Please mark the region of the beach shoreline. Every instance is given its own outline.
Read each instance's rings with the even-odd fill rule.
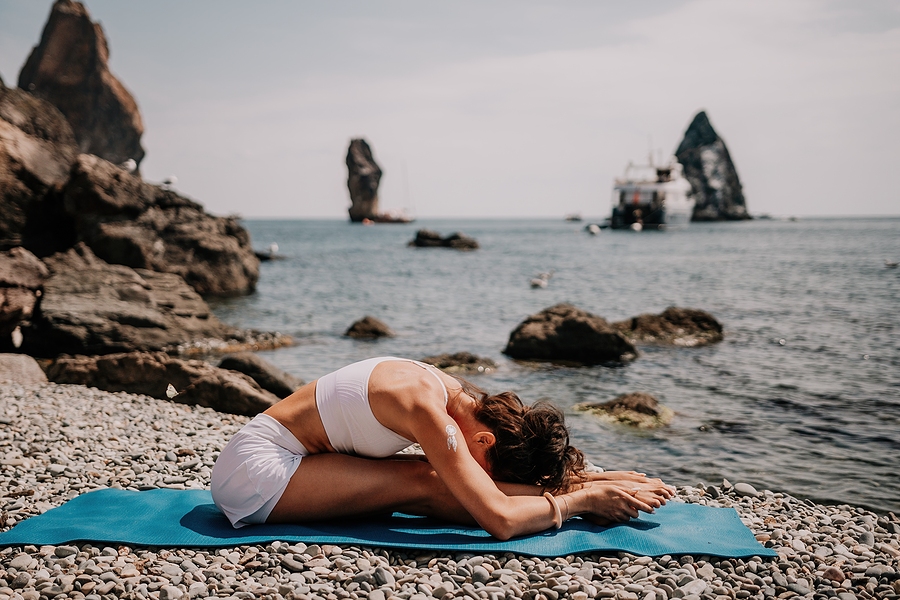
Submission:
[[[900,593],[900,521],[893,514],[881,515],[849,505],[827,506],[766,490],[756,493],[742,485],[697,485],[678,488],[678,501],[733,508],[760,541],[777,552],[778,558],[721,559],[707,556],[640,557],[629,554],[586,554],[548,559],[513,554],[485,555],[360,547],[274,543],[223,549],[167,549],[84,544],[0,548],[0,600],[54,598],[150,598],[164,600],[206,597],[335,599],[342,598],[511,598],[651,600],[733,598],[896,598]],[[82,493],[103,487],[205,489],[218,451],[249,418],[123,393],[112,393],[74,385],[3,385],[0,393],[0,528],[3,532],[20,521],[53,508]]]

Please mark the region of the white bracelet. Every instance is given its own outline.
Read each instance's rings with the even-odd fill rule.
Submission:
[[[548,492],[544,492],[543,497],[547,499],[553,507],[554,511],[554,524],[556,529],[560,529],[563,521],[561,511],[558,503],[552,494]]]

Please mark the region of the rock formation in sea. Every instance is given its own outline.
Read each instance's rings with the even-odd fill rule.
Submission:
[[[697,221],[741,220],[752,218],[747,210],[740,180],[725,143],[713,128],[705,112],[701,110],[693,119],[675,153],[683,168],[685,176],[691,184],[695,205],[692,220]]]
[[[440,247],[451,248],[459,250],[474,250],[480,248],[477,240],[468,236],[461,232],[456,232],[445,237],[443,237],[437,232],[425,229],[417,230],[415,238],[408,243],[408,247],[419,247],[423,248],[436,247]]]
[[[722,326],[710,313],[697,309],[670,307],[658,315],[642,314],[623,321],[613,323],[612,326],[620,332],[634,344],[642,344],[669,345],[685,347],[703,346],[723,340]]]
[[[577,404],[573,408],[593,413],[599,416],[604,420],[641,429],[651,429],[668,425],[674,417],[674,411],[660,404],[656,398],[649,394],[642,392],[634,392],[627,394],[623,394],[608,402],[602,403],[585,403]]]
[[[603,318],[577,308],[569,304],[561,303],[530,316],[513,331],[503,352],[511,358],[589,364],[621,363],[635,359],[638,350]]]
[[[343,335],[358,339],[374,339],[384,337],[393,337],[395,334],[385,323],[378,319],[367,314],[361,319],[353,323]]]
[[[145,155],[140,141],[144,128],[136,101],[109,69],[109,50],[103,30],[99,23],[92,22],[87,10],[82,3],[69,0],[57,0],[54,4],[38,45],[34,47],[19,75],[18,87],[55,105],[71,124],[80,152],[94,154],[118,165],[132,158],[138,166]]]
[[[85,385],[107,391],[143,394],[160,399],[168,399],[179,403],[209,407],[221,412],[252,416],[267,409],[280,399],[262,388],[250,377],[240,372],[215,367],[200,360],[184,360],[161,353],[130,352],[100,356],[62,356],[47,367],[47,378],[56,383]]]
[[[363,139],[351,139],[346,159],[348,171],[348,186],[351,202],[349,210],[349,215],[352,222],[361,222],[365,219],[377,220],[380,214],[379,207],[378,192],[382,171],[374,159],[369,144]]]

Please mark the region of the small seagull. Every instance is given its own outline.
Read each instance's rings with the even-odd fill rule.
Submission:
[[[278,244],[274,242],[269,245],[268,250],[268,254],[270,255],[274,255],[278,252],[279,248]]]
[[[887,259],[885,259],[884,263],[886,268],[897,268],[900,263],[899,263],[895,261],[891,261]]]
[[[23,335],[19,326],[18,326],[11,332],[11,340],[15,348],[19,348],[23,341]]]
[[[598,235],[601,231],[601,230],[600,226],[594,223],[590,224],[586,227],[586,228],[588,232],[592,235]]]
[[[171,399],[178,395],[178,393],[175,387],[170,383],[167,388],[166,391],[166,396],[170,399]]]
[[[163,189],[169,190],[177,183],[178,179],[175,175],[171,175],[163,181],[162,184]]]
[[[539,273],[536,277],[531,279],[530,283],[532,288],[547,288],[549,281],[553,275],[553,271],[545,272]]]
[[[119,167],[129,173],[133,173],[137,168],[137,164],[135,160],[130,158],[119,165]]]

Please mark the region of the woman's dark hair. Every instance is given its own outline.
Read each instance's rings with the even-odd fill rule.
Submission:
[[[517,395],[509,391],[494,395],[489,395],[467,381],[460,379],[464,392],[476,399],[474,416],[494,433],[496,441],[487,454],[492,476],[497,481],[537,485],[551,492],[564,492],[573,484],[583,480],[584,456],[579,450],[569,445],[569,436],[562,412],[548,401],[539,401],[531,406],[524,405]]]

